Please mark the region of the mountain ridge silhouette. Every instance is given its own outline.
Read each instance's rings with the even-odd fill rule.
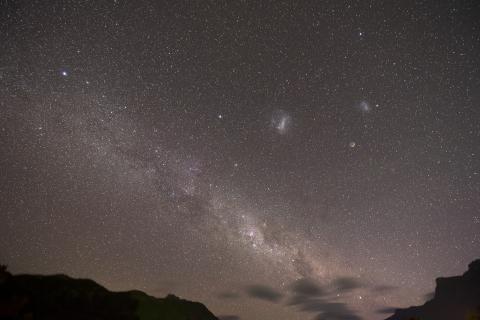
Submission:
[[[216,316],[207,309],[203,304],[182,299],[172,294],[168,295],[164,298],[156,298],[138,290],[134,290],[122,292],[114,292],[109,290],[92,280],[88,279],[76,279],[62,274],[52,275],[12,275],[2,268],[0,278],[0,320],[41,319],[58,320],[63,319],[84,320],[82,319],[105,320],[109,319],[124,320],[219,320]]]
[[[433,298],[429,300],[420,306],[414,306],[403,309],[396,309],[393,315],[384,320],[408,320],[412,319],[427,320],[476,320],[480,319],[480,258],[470,263],[466,272],[462,276],[444,277],[436,278],[436,288]]]

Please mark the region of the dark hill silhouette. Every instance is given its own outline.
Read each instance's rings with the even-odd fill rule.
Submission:
[[[35,319],[47,319],[52,320],[69,319],[78,320],[82,319],[101,320],[107,319],[126,320],[219,320],[202,304],[181,299],[173,295],[169,295],[165,298],[155,298],[140,291],[114,292],[110,291],[91,280],[85,279],[74,279],[64,275],[41,276],[37,275],[11,275],[3,269],[0,273],[0,320]]]
[[[445,278],[440,278],[436,279],[436,287],[434,297],[421,306],[410,307],[405,309],[397,309],[394,314],[385,320],[408,320],[412,319],[427,320],[480,320],[480,258],[469,264],[468,271],[461,276],[457,276]]]

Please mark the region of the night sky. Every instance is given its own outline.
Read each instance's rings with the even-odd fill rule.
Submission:
[[[480,253],[480,1],[464,1],[143,1],[0,0],[0,259],[14,273],[60,273],[93,279],[111,290],[139,289],[160,298],[170,293],[203,303],[215,314],[231,320],[384,319],[391,308],[423,303],[435,285],[435,277],[461,274]]]

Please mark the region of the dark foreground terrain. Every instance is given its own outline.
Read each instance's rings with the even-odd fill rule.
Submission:
[[[64,275],[43,276],[33,275],[11,275],[4,270],[0,270],[0,319],[47,319],[51,320],[64,319],[84,319],[95,320],[105,319],[128,320],[218,320],[203,304],[183,300],[171,295],[161,299],[150,296],[140,291],[112,292],[108,290],[91,280],[83,279],[74,279]]]
[[[463,275],[445,278],[440,278],[436,279],[436,287],[434,297],[421,306],[417,306],[404,309],[397,309],[394,314],[385,320],[408,320],[412,319],[427,320],[480,320],[480,259],[470,263],[468,269]]]
[[[64,319],[78,320],[82,319],[97,320],[109,319],[128,320],[219,320],[202,304],[181,299],[173,295],[169,295],[165,298],[155,298],[140,291],[114,292],[110,291],[91,280],[85,279],[74,279],[64,275],[41,276],[37,275],[11,275],[2,267],[0,271],[0,320],[41,319],[57,320]],[[434,297],[423,305],[404,309],[397,309],[394,314],[385,320],[480,320],[480,259],[471,263],[465,273],[460,276],[437,279]]]

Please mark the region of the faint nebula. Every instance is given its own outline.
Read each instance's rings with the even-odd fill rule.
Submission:
[[[371,111],[371,107],[368,101],[363,100],[356,104],[355,108],[359,110],[364,113],[367,113]]]
[[[292,120],[289,114],[282,110],[277,110],[275,111],[274,111],[271,117],[270,123],[272,128],[274,128],[278,133],[282,135],[286,133],[291,125]]]

